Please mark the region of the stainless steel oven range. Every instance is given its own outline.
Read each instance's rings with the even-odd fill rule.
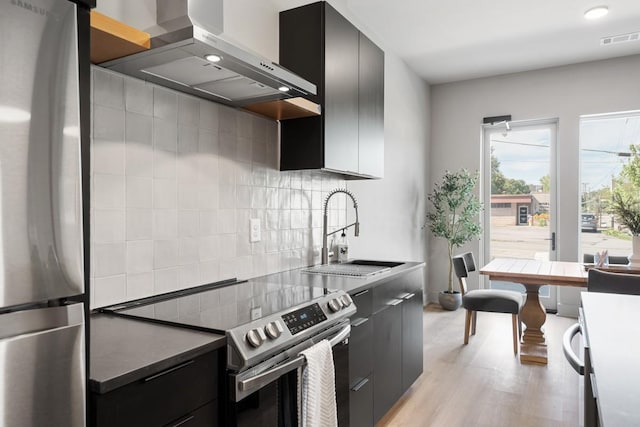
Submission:
[[[228,281],[158,296],[105,308],[107,312],[211,332],[223,333],[227,336],[225,386],[228,391],[223,411],[223,426],[297,426],[297,369],[306,362],[299,352],[326,338],[333,346],[339,426],[344,427],[349,423],[348,342],[350,331],[349,317],[357,311],[348,293],[318,287],[286,284],[266,279],[243,282]]]

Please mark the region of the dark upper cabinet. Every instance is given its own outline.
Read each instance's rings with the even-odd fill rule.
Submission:
[[[360,173],[378,177],[382,177],[384,172],[384,52],[364,35],[360,32],[359,45],[359,117],[358,121],[359,127],[359,169]]]
[[[280,13],[280,64],[317,85],[319,95],[309,98],[322,106],[322,116],[281,121],[281,170],[324,169],[333,171],[353,179],[382,177],[384,164],[384,53],[326,2],[319,2]]]

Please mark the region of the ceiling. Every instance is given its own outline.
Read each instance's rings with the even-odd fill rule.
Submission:
[[[405,60],[414,71],[430,83],[435,84],[630,55],[640,53],[640,40],[600,47],[600,38],[640,31],[640,0],[394,0],[330,0],[331,4],[343,5],[353,16],[359,25],[367,29],[389,49]],[[609,6],[609,15],[596,21],[587,21],[582,14],[591,7],[602,4]],[[295,6],[313,1],[295,0],[279,0],[280,5]]]

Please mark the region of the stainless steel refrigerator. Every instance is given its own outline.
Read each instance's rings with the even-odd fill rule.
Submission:
[[[85,426],[86,358],[85,354],[83,236],[80,148],[78,45],[76,5],[66,0],[0,0],[0,426]]]

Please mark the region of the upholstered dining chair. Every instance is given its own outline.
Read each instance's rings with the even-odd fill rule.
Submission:
[[[519,315],[525,299],[521,293],[513,291],[490,289],[467,290],[466,278],[468,277],[470,272],[476,271],[475,262],[472,252],[468,252],[453,257],[453,263],[456,275],[458,279],[462,296],[462,305],[466,310],[464,345],[468,344],[470,332],[474,336],[476,331],[477,311],[486,312],[507,313],[512,315],[513,341],[513,351],[516,356],[518,352],[518,344],[521,333],[521,327]]]
[[[592,292],[600,292],[621,294],[640,295],[640,274],[628,274],[608,272],[593,268],[588,271],[587,291]]]

